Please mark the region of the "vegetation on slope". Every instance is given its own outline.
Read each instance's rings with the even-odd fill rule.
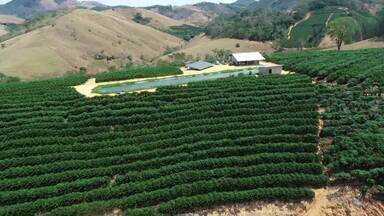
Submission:
[[[294,19],[283,12],[275,12],[264,10],[258,10],[254,11],[246,11],[242,12],[230,17],[221,16],[217,18],[211,23],[208,25],[206,34],[214,38],[232,38],[245,39],[257,41],[270,41],[285,36],[287,31],[288,27],[294,24]]]
[[[2,42],[14,37],[27,33],[39,28],[50,25],[54,25],[55,21],[55,19],[68,13],[67,11],[55,11],[53,12],[48,12],[41,15],[37,16],[32,19],[25,22],[21,24],[6,24],[7,28],[6,28],[9,32],[9,33],[5,35],[0,37],[0,42]]]
[[[354,19],[353,23],[359,31],[353,38],[353,41],[359,41],[379,35],[379,17],[371,14],[366,8],[365,2],[358,0],[354,1],[346,0],[309,0],[300,2],[296,0],[290,1],[278,1],[260,1],[242,9],[237,14],[229,16],[220,16],[211,22],[207,28],[207,34],[213,38],[224,37],[262,41],[276,41],[279,46],[286,47],[317,47],[326,34],[329,22],[341,17],[349,17]],[[248,1],[243,2],[248,5]],[[374,1],[369,4],[377,3]]]
[[[171,26],[166,32],[170,34],[180,38],[184,40],[189,41],[195,37],[205,32],[205,29],[201,27],[199,27],[183,24],[185,25],[179,26]]]
[[[290,38],[287,43],[287,46],[295,46],[314,47],[318,46],[322,39],[327,33],[327,28],[329,23],[342,17],[347,17],[352,20],[351,24],[353,29],[358,29],[357,33],[352,36],[353,41],[358,41],[376,36],[378,33],[378,23],[377,18],[367,12],[358,12],[351,10],[343,8],[333,7],[326,7],[314,11],[310,17],[293,28],[290,35]]]
[[[328,173],[332,178],[334,183],[359,183],[362,187],[362,198],[370,189],[372,193],[378,192],[384,195],[383,179],[384,175],[384,100],[383,96],[384,78],[384,49],[371,49],[369,50],[347,51],[338,52],[334,51],[321,52],[317,51],[286,54],[275,54],[270,57],[273,61],[285,64],[286,68],[292,70],[312,76],[320,80],[333,81],[343,85],[329,85],[325,83],[319,88],[321,94],[320,103],[327,111],[323,114],[324,128],[321,136],[324,140],[323,144],[324,163],[327,164]]]
[[[309,75],[321,80],[324,79],[328,82],[336,82],[340,84],[349,84],[353,85],[358,84],[362,84],[367,86],[374,85],[384,86],[384,65],[383,61],[384,57],[384,49],[365,49],[367,50],[347,51],[343,51],[339,52],[335,51],[313,51],[284,53],[277,53],[269,56],[269,60],[283,64],[286,69]]]
[[[19,82],[20,80],[20,79],[16,77],[10,77],[5,75],[1,73],[0,74],[0,83],[4,83]]]
[[[322,173],[322,166],[316,153],[318,115],[316,111],[316,91],[308,76],[294,76],[258,78],[254,77],[236,78],[205,82],[193,83],[186,87],[171,87],[161,88],[154,94],[131,94],[115,97],[84,98],[69,87],[85,81],[85,75],[78,76],[40,82],[0,85],[1,111],[0,119],[1,123],[0,184],[0,215],[33,215],[46,212],[50,215],[82,215],[94,212],[99,213],[117,208],[127,209],[127,214],[147,212],[151,215],[159,213],[172,214],[188,211],[192,208],[224,203],[267,199],[292,200],[313,198],[314,194],[308,187],[322,187],[328,180]]]
[[[183,40],[150,27],[138,24],[123,16],[116,13],[112,14],[110,13],[79,9],[69,13],[56,19],[53,25],[38,29],[3,42],[5,48],[0,48],[0,72],[10,76],[17,76],[24,80],[61,76],[69,71],[78,71],[82,68],[86,69],[88,73],[96,74],[96,73],[119,68],[131,61],[136,64],[141,64],[149,62],[153,59],[161,56],[168,47],[179,47]]]
[[[36,16],[41,15],[47,12],[53,12],[62,9],[69,9],[77,7],[77,1],[73,0],[55,0],[51,1],[37,0],[13,0],[3,5],[0,5],[0,14],[6,14],[15,15],[23,18],[30,19]]]

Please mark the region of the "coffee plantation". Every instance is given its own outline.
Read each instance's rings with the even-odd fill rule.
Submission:
[[[329,180],[323,173],[323,167],[317,154],[318,127],[317,92],[309,77],[297,75],[262,77],[242,77],[192,83],[187,86],[171,86],[158,89],[155,93],[137,93],[111,97],[84,98],[71,87],[87,81],[88,77],[80,74],[52,80],[0,85],[1,102],[0,127],[1,150],[0,155],[0,215],[83,215],[111,211],[116,208],[123,209],[126,215],[170,215],[219,204],[259,200],[296,200],[311,199],[315,196],[311,188],[323,187]]]

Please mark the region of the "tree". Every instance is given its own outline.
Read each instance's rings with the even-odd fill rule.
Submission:
[[[143,17],[141,13],[136,13],[133,18],[133,22],[134,20],[135,22],[143,25],[147,25],[149,22],[150,24],[151,18],[149,18]]]
[[[378,14],[379,30],[379,34],[380,36],[384,36],[384,7]]]
[[[338,18],[328,24],[328,34],[335,40],[337,45],[337,46],[339,52],[343,43],[350,43],[352,42],[355,35],[359,32],[360,32],[360,29],[358,25],[353,18],[349,17],[340,17],[342,18]]]
[[[209,62],[214,63],[219,62],[223,64],[227,64],[230,63],[231,59],[232,52],[230,50],[220,49],[214,49],[212,54],[208,54],[205,56],[205,60]]]

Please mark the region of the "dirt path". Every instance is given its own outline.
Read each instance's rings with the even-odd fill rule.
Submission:
[[[365,200],[359,200],[359,191],[357,188],[349,187],[328,187],[315,190],[315,198],[311,201],[304,201],[296,203],[278,202],[265,202],[259,201],[247,203],[220,206],[215,208],[202,210],[194,213],[184,214],[184,216],[278,216],[357,216],[384,216],[384,204],[379,201],[368,198]]]
[[[334,13],[331,13],[327,19],[327,20],[325,24],[326,28],[328,27],[329,23],[334,15]]]
[[[288,39],[291,39],[291,33],[293,29],[294,28],[301,23],[307,20],[312,16],[312,12],[308,12],[305,17],[301,20],[297,22],[292,26],[289,27],[288,35]]]
[[[257,66],[240,66],[220,65],[216,65],[216,66],[200,71],[188,70],[185,68],[181,68],[184,74],[180,75],[175,75],[159,77],[143,78],[115,81],[97,83],[95,78],[92,78],[88,80],[83,84],[74,87],[78,92],[86,97],[93,98],[91,97],[102,96],[106,96],[100,94],[94,93],[93,92],[94,89],[100,86],[107,85],[125,83],[135,82],[139,82],[148,80],[152,80],[158,78],[168,78],[172,77],[185,76],[203,74],[211,73],[230,70],[240,70],[255,67]],[[136,91],[139,92],[144,92],[142,91],[152,92],[156,91],[156,89],[145,89],[147,90]],[[262,66],[264,64],[270,64],[272,63],[265,62],[261,62]],[[107,96],[115,96],[118,94],[109,94]]]
[[[315,197],[312,203],[310,203],[307,207],[307,209],[310,209],[303,215],[308,216],[317,216],[324,215],[324,209],[328,206],[329,202],[328,198],[327,197],[330,193],[335,192],[334,190],[324,189],[317,189],[319,190],[314,190],[315,194]]]

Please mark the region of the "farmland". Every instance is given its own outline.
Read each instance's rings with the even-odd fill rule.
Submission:
[[[307,19],[301,21],[295,26],[293,28],[290,35],[290,39],[287,45],[295,47],[300,44],[305,47],[317,47],[323,38],[327,33],[327,27],[329,22],[333,21],[338,18],[343,17],[351,17],[355,22],[356,27],[359,28],[359,34],[353,36],[353,41],[361,41],[359,40],[370,38],[374,36],[377,30],[378,22],[375,16],[365,12],[359,12],[345,8],[336,6],[334,7],[326,7],[319,10],[313,11],[311,15],[307,17]]]
[[[324,122],[324,128],[321,134],[320,145],[322,149],[327,172],[334,184],[356,184],[362,187],[362,195],[369,189],[376,189],[383,194],[384,178],[384,151],[383,147],[384,135],[384,101],[383,97],[384,71],[384,49],[366,49],[368,50],[346,51],[341,52],[331,51],[318,51],[284,54],[275,54],[270,56],[270,60],[285,64],[286,68],[312,76],[318,81],[319,99],[319,105],[325,109],[322,118]]]
[[[202,207],[207,207],[218,204],[235,203],[256,200],[298,200],[314,198],[314,192],[310,189],[327,185],[327,178],[323,173],[323,167],[316,153],[318,134],[317,91],[308,76],[290,75],[282,77],[245,77],[192,83],[185,87],[177,86],[161,88],[155,93],[128,94],[116,97],[97,97],[89,99],[82,97],[71,87],[84,82],[88,77],[80,74],[52,80],[23,83],[4,84],[0,86],[1,132],[0,177],[0,215],[33,215],[40,212],[49,215],[81,215],[97,212],[111,211],[116,208],[125,210],[127,215],[144,214],[150,215],[179,213]]]
[[[366,50],[348,51],[339,52],[335,51],[313,51],[305,52],[279,53],[268,56],[270,61],[281,63],[284,65],[285,69],[308,75],[319,80],[324,80],[328,82],[336,82],[339,84],[348,84],[353,85],[362,84],[366,86],[370,86],[378,82],[380,86],[384,86],[384,49],[364,49]]]
[[[170,66],[156,66],[158,67],[152,66],[153,67],[145,66],[140,66],[142,67],[137,67],[129,68],[125,70],[118,71],[114,71],[101,73],[96,75],[96,82],[103,82],[112,81],[125,80],[139,78],[146,78],[163,76],[174,75],[179,75],[183,73],[178,67]]]

